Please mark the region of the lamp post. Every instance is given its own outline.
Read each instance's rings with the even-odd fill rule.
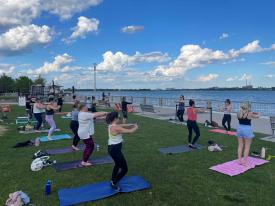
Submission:
[[[96,98],[96,70],[97,64],[95,63],[93,64],[94,68],[94,95]]]

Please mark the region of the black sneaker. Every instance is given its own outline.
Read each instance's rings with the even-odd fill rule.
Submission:
[[[116,191],[119,192],[121,191],[120,187],[116,184],[113,183],[113,181],[110,182],[112,188]]]

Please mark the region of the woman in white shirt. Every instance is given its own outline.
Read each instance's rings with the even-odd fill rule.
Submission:
[[[41,99],[37,98],[36,101],[33,106],[33,110],[34,116],[37,121],[37,123],[35,127],[36,130],[40,130],[41,126],[43,122],[43,120],[42,115],[45,110],[46,106],[42,103]]]
[[[90,113],[86,105],[81,105],[79,108],[78,120],[79,124],[78,133],[79,138],[83,140],[85,144],[85,149],[83,153],[83,156],[81,164],[83,166],[90,166],[92,165],[88,160],[94,149],[94,143],[92,137],[93,136],[95,132],[94,125],[94,119],[100,117],[106,116],[107,113],[105,112],[100,112]]]
[[[138,128],[137,124],[118,124],[119,120],[119,116],[118,112],[112,112],[107,115],[106,120],[107,124],[109,124],[108,129],[109,136],[108,143],[108,151],[109,155],[114,159],[115,165],[113,169],[111,183],[111,187],[119,192],[120,188],[118,186],[118,182],[125,176],[128,171],[128,168],[126,160],[121,150],[122,148],[122,143],[123,141],[122,134],[131,133],[135,132]]]

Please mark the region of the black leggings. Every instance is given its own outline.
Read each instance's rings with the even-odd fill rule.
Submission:
[[[118,143],[120,144],[110,145],[108,147],[108,152],[109,154],[113,159],[115,163],[115,165],[113,169],[112,176],[112,180],[114,184],[116,184],[125,176],[128,171],[128,168],[127,163],[121,150],[122,148],[122,143]]]
[[[231,115],[229,114],[224,114],[222,121],[222,124],[225,129],[225,130],[230,131],[231,129]],[[227,122],[227,127],[226,125]]]
[[[38,130],[40,129],[43,121],[42,116],[42,114],[40,113],[34,113],[34,116],[37,121],[37,125],[36,123],[35,129]]]
[[[200,136],[200,131],[196,121],[187,120],[189,121],[187,121],[188,133],[189,131],[188,140],[189,144],[195,144],[198,140]],[[193,140],[192,139],[192,133],[194,129],[195,135],[195,136]]]
[[[71,129],[74,135],[73,144],[75,147],[77,146],[80,140],[80,139],[78,135],[79,122],[77,121],[73,121],[75,120],[71,121],[70,126]]]
[[[183,116],[185,111],[183,110],[178,110],[177,112],[177,116],[180,122],[184,122],[184,120]]]

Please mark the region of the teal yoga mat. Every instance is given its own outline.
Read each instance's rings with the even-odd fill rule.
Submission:
[[[49,140],[47,136],[45,136],[39,137],[40,141],[40,142],[44,142],[53,141],[67,139],[71,139],[71,136],[67,134],[62,134],[58,135],[54,135],[52,136],[52,140]]]

